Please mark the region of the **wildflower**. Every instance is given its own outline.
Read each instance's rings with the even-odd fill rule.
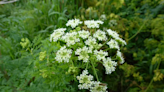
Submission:
[[[54,30],[54,31],[50,36],[50,42],[52,42],[52,40],[55,42],[63,35],[65,30],[67,29],[65,28],[61,28]]]
[[[105,56],[108,56],[108,53],[103,51],[104,50],[96,51],[98,50],[94,50],[94,54],[96,55],[98,61],[99,60],[105,60]]]
[[[161,70],[154,70],[155,76],[153,78],[154,81],[159,81],[163,80],[164,76],[160,71]]]
[[[82,83],[78,85],[79,89],[89,89],[90,88],[92,84],[93,76],[92,75],[88,75],[88,70],[83,70],[82,74],[79,75],[81,76],[77,76],[78,81],[79,79],[79,83]]]
[[[103,24],[103,22],[99,20],[96,21],[92,20],[91,20],[84,21],[84,24],[87,25],[88,28],[99,28],[99,24]]]
[[[21,39],[22,43],[21,41],[20,43],[23,48],[27,47],[30,43],[30,42],[28,38],[23,38]]]
[[[160,54],[156,54],[152,59],[151,64],[152,62],[152,66],[153,65],[157,63],[161,62],[162,58],[161,60],[161,55]]]
[[[39,60],[42,61],[43,61],[46,56],[46,51],[42,52],[40,52],[39,55]]]
[[[112,39],[107,43],[111,49],[114,48],[118,49],[119,51],[119,46],[117,42],[114,40]]]
[[[139,72],[135,73],[133,73],[133,77],[137,79],[138,81],[142,81],[143,79],[143,77],[139,75]]]
[[[120,51],[117,51],[117,57],[119,60],[122,65],[124,63],[124,59]]]
[[[93,46],[97,43],[95,38],[94,38],[90,36],[87,38],[89,39],[85,41],[85,44],[91,47],[95,47]]]
[[[84,39],[88,38],[90,34],[89,31],[81,30],[83,31],[78,31],[79,36]]]
[[[104,22],[100,20],[99,20],[94,21],[98,24],[103,24]]]
[[[113,37],[114,38],[120,37],[119,36],[119,34],[117,32],[113,31],[110,29],[107,30],[107,31],[109,35]]]
[[[101,41],[105,40],[103,41],[107,40],[107,38],[105,34],[106,33],[100,30],[99,30],[95,32],[93,36],[99,40]]]
[[[116,39],[116,41],[120,42],[122,45],[123,46],[127,44],[126,41],[119,37],[114,38]]]
[[[104,14],[100,16],[100,19],[104,21],[105,20],[107,19],[105,14]]]
[[[77,67],[72,66],[71,68],[70,66],[67,73],[72,74],[74,74],[78,72],[77,69],[79,68]]]
[[[69,20],[66,24],[66,26],[72,26],[70,27],[74,28],[78,25],[83,23],[78,19],[74,18],[76,19]]]
[[[117,25],[117,21],[115,20],[110,20],[109,23],[109,25],[113,27],[113,26]]]
[[[102,44],[98,44],[96,41],[96,39],[90,36],[89,36],[87,40],[86,39],[85,44],[89,46],[90,48],[95,49],[93,48],[98,48],[102,46]]]
[[[66,49],[66,46],[64,46],[60,48],[61,49],[57,51],[55,59],[59,62],[65,61],[63,62],[69,62],[70,56],[71,58],[72,50],[70,49]]]
[[[72,33],[67,33],[63,36],[62,37],[62,38],[66,43],[67,46],[74,45],[75,43],[80,41],[80,39],[78,37],[77,32],[70,32]]]
[[[114,61],[112,61],[110,57],[106,57],[108,58],[103,61],[103,66],[105,67],[106,73],[107,74],[111,74],[114,70],[115,72],[115,66],[118,64]]]
[[[99,82],[95,81],[91,83],[93,84],[92,85],[90,89],[91,92],[108,92],[106,91],[107,89],[107,85],[105,83],[105,85],[101,83],[98,81]]]
[[[80,48],[75,51],[75,54],[78,55],[79,55],[78,58],[78,60],[83,60],[83,62],[88,62],[89,57],[88,53],[92,53],[92,50],[85,46],[82,48]]]

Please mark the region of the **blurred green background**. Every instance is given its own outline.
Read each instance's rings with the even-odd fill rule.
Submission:
[[[103,29],[109,29],[109,28],[118,32],[122,38],[126,40],[127,46],[121,49],[125,59],[125,64],[117,66],[116,71],[109,75],[103,74],[104,70],[100,68],[98,73],[100,77],[100,80],[108,84],[108,91],[111,92],[164,92],[164,24],[164,0],[20,0],[14,3],[6,4],[0,4],[0,92],[86,92],[86,90],[79,90],[77,86],[78,82],[73,80],[70,75],[62,74],[67,71],[68,65],[55,65],[63,70],[57,69],[51,69],[44,66],[46,63],[41,64],[37,65],[36,61],[40,58],[40,52],[45,50],[49,51],[49,49],[56,49],[48,43],[49,36],[55,28],[66,27],[65,24],[69,19],[77,18],[81,20],[86,20],[93,19],[97,20],[100,19],[104,21]],[[49,72],[56,72],[57,76],[51,75],[53,74]]]

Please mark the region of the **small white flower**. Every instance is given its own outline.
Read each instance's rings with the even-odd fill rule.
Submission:
[[[93,81],[92,84],[91,89],[90,87],[90,92],[108,92],[106,91],[107,89],[107,85],[101,85],[103,84],[98,81],[97,83],[97,81]]]
[[[55,59],[59,62],[65,61],[63,62],[69,62],[70,57],[71,59],[72,50],[70,49],[66,49],[66,46],[64,46],[60,48],[61,49],[57,51]]]
[[[97,49],[101,47],[102,45],[103,44],[98,44],[96,41],[96,39],[90,36],[89,36],[87,40],[86,39],[85,44],[89,46],[90,49]]]
[[[122,64],[125,62],[123,57],[120,51],[117,51],[117,57],[119,60],[121,65]]]
[[[88,53],[92,53],[91,49],[87,48],[89,47],[84,46],[83,48],[80,48],[75,51],[75,54],[78,55],[79,55],[78,58],[78,60],[83,60],[83,62],[88,62],[89,58],[89,57]]]
[[[73,32],[71,33],[67,33],[63,36],[62,37],[62,38],[66,43],[67,46],[74,45],[75,43],[80,41],[80,39],[78,37],[77,32]]]
[[[93,76],[92,75],[88,75],[88,70],[83,70],[82,74],[79,75],[81,76],[77,76],[78,81],[79,79],[79,83],[82,83],[78,85],[79,89],[89,89],[90,88],[92,84]]]
[[[84,39],[88,38],[90,34],[90,32],[89,31],[81,30],[83,31],[78,31],[79,36]]]
[[[96,20],[87,20],[83,22],[85,23],[83,24],[87,25],[88,28],[99,28],[99,24],[103,24],[103,22],[99,20],[94,21]]]
[[[127,44],[126,41],[121,38],[118,37],[114,39],[117,39],[115,40],[121,43],[122,45],[123,46]]]
[[[78,19],[71,19],[73,20],[69,20],[66,24],[66,26],[72,26],[70,27],[74,28],[78,25],[83,23]]]
[[[105,67],[106,73],[107,74],[111,74],[114,70],[115,72],[115,66],[118,64],[114,61],[112,61],[110,57],[106,57],[108,58],[103,61],[103,66]]]
[[[106,55],[107,57],[108,55],[108,53],[103,51],[104,50],[96,51],[98,50],[94,50],[94,54],[96,55],[97,60],[104,60]]]
[[[109,35],[113,37],[114,38],[120,37],[119,36],[119,34],[115,31],[110,30],[112,29],[108,29],[107,31]]]
[[[111,49],[114,48],[118,49],[119,51],[119,46],[117,42],[114,40],[112,39],[107,43]]]
[[[65,30],[67,29],[65,28],[61,28],[54,30],[54,31],[50,36],[50,42],[52,42],[52,40],[55,42],[63,35]]]
[[[103,24],[104,22],[100,20],[96,20],[95,22],[99,24]]]
[[[106,34],[105,36],[106,33],[100,30],[99,30],[95,32],[93,36],[99,40],[102,41],[104,40],[105,42],[107,39]]]
[[[100,16],[100,19],[104,21],[105,20],[107,19],[105,14],[104,14]]]
[[[89,35],[88,40],[84,41],[86,42],[84,43],[92,48],[96,45],[94,44],[97,44],[96,39],[90,36]]]
[[[113,26],[117,25],[117,20],[110,20],[109,23],[109,25],[113,27]]]

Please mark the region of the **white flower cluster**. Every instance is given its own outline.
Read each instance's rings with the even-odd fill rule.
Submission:
[[[119,34],[115,31],[110,30],[112,29],[108,29],[107,31],[109,35],[113,37],[114,38],[118,38],[119,36]]]
[[[54,31],[50,36],[50,42],[54,42],[59,43],[62,47],[57,51],[56,55],[55,60],[59,62],[66,62],[73,61],[73,63],[77,61],[80,61],[86,63],[87,61],[87,64],[94,61],[95,62],[102,62],[106,72],[106,74],[110,74],[115,71],[117,64],[117,62],[113,61],[112,62],[112,58],[110,58],[109,54],[107,51],[110,49],[117,49],[116,58],[122,65],[124,63],[124,59],[120,51],[120,45],[124,46],[127,43],[121,38],[120,38],[118,33],[110,29],[107,29],[107,32],[102,30],[98,29],[100,24],[103,24],[103,22],[99,20],[95,21],[96,20],[90,20],[84,21],[84,23],[87,27],[88,29],[84,30],[77,26],[83,23],[78,19],[72,19],[67,22],[66,26],[70,26],[74,29],[72,31],[68,30],[70,32],[64,32],[66,31],[66,28],[61,28],[54,30]],[[98,81],[93,81],[93,77],[92,75],[88,75],[88,71],[86,70],[84,70],[80,76],[77,76],[77,80],[78,79],[80,84],[78,85],[79,89],[87,89],[91,91],[92,92],[106,92],[107,86],[101,85],[102,84]],[[74,59],[73,57],[77,57],[79,59]],[[91,34],[90,31],[92,30],[93,30]],[[91,28],[93,28],[93,29],[89,29]]]
[[[120,38],[118,33],[110,29],[107,30],[109,37],[110,35],[113,39],[110,40],[107,44],[108,44],[110,48],[114,48],[118,49],[117,53],[117,57],[119,60],[122,65],[124,63],[124,59],[120,51],[120,50],[118,42],[121,43],[122,46],[126,45],[126,42],[121,38]],[[114,39],[115,39],[115,40],[114,41]]]
[[[98,48],[102,46],[102,44],[98,44],[95,38],[94,38],[90,36],[89,36],[87,40],[86,39],[85,44],[89,46],[89,47],[93,49],[94,48]]]
[[[60,50],[57,51],[55,59],[59,62],[65,61],[63,62],[69,62],[70,57],[71,59],[72,50],[70,49],[66,49],[66,46],[62,47],[61,46]]]
[[[80,73],[80,76],[77,76],[78,81],[79,79],[79,83],[82,83],[78,85],[79,89],[89,89],[90,88],[92,84],[93,76],[91,75],[86,75],[88,74],[88,70],[84,70],[81,75]]]
[[[113,40],[112,38],[107,44],[108,44],[110,48],[115,48],[119,50],[120,49],[118,44],[117,41]]]
[[[110,29],[107,30],[107,31],[110,36],[113,37],[113,38],[121,43],[123,44],[121,45],[126,45],[126,42],[121,38],[120,38],[118,33],[117,32]]]
[[[109,23],[110,26],[112,27],[116,25],[117,25],[117,20],[110,20]]]
[[[101,24],[105,23],[99,20],[95,21],[96,20],[86,20],[88,21],[84,21],[84,24],[89,28],[99,28],[99,24]]]
[[[88,75],[88,70],[83,70],[82,74],[79,75],[81,76],[77,76],[77,80],[78,79],[80,84],[78,85],[79,89],[88,89],[92,92],[107,92],[106,89],[107,91],[107,86],[105,85],[100,85],[102,84],[98,81],[93,81],[93,76],[92,75]]]
[[[75,51],[75,54],[78,55],[79,55],[78,58],[78,60],[83,60],[83,62],[88,62],[89,58],[89,57],[88,53],[92,53],[92,50],[89,48],[85,46],[82,48],[80,48]]]
[[[98,81],[99,82],[95,81],[91,83],[94,85],[90,88],[90,92],[109,92],[105,90],[107,90],[107,88],[106,83],[105,85],[101,83]]]
[[[122,65],[124,62],[125,62],[123,57],[122,56],[121,52],[119,51],[117,51],[117,57]]]
[[[78,19],[71,19],[73,20],[69,20],[66,24],[66,26],[72,26],[70,27],[74,28],[78,25],[83,23]]]
[[[66,33],[62,38],[66,43],[67,46],[74,45],[75,43],[80,41],[80,40],[77,35],[77,32],[72,32],[70,33]]]
[[[88,38],[90,34],[90,32],[89,31],[81,30],[83,31],[78,31],[80,37],[84,39]]]
[[[114,61],[113,62],[110,57],[106,58],[103,62],[104,68],[105,66],[106,74],[111,74],[114,70],[115,72],[115,68],[117,64],[118,63]]]
[[[101,41],[106,41],[107,39],[106,34],[105,36],[106,33],[100,30],[98,30],[94,33],[93,37],[94,37]]]
[[[67,29],[65,28],[61,28],[54,30],[54,31],[50,36],[50,42],[52,42],[52,39],[55,43],[65,32],[63,32]]]
[[[105,20],[107,19],[105,14],[104,14],[100,16],[100,19],[104,21]]]
[[[105,56],[108,56],[108,53],[103,51],[104,50],[97,51],[99,50],[94,50],[94,54],[96,55],[98,61],[99,60],[105,60]]]

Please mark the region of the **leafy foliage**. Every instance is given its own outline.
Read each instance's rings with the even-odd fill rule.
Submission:
[[[163,0],[94,0],[28,0],[21,0],[17,2],[12,4],[0,5],[0,92],[14,92],[18,91],[23,92],[32,92],[30,91],[39,92],[50,92],[54,91],[65,92],[73,92],[80,91],[84,92],[84,90],[78,90],[77,85],[78,85],[74,78],[75,75],[78,75],[78,72],[72,74],[68,74],[72,70],[65,64],[61,65],[55,64],[48,59],[53,58],[52,51],[56,51],[59,47],[58,44],[50,44],[47,39],[49,38],[49,34],[55,29],[61,27],[65,27],[64,25],[68,19],[76,18],[80,18],[81,20],[92,19],[99,19],[103,13],[106,17],[106,20],[104,17],[104,23],[105,27],[103,29],[110,28],[117,31],[128,43],[126,47],[121,48],[124,54],[124,58],[127,63],[119,66],[116,70],[116,72],[109,75],[104,75],[102,66],[98,64],[97,67],[99,67],[98,75],[100,76],[100,80],[106,82],[108,87],[108,92],[119,92],[117,91],[126,92],[136,92],[141,91],[153,92],[155,91],[160,92],[164,91],[163,79],[164,71],[163,67],[164,65],[164,26],[163,28],[164,20],[164,4]],[[55,73],[57,76],[52,75]]]

